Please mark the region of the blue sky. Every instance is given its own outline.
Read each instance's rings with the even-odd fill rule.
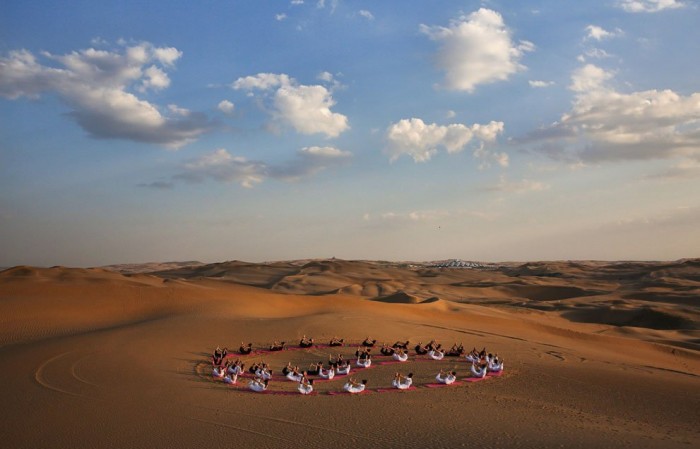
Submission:
[[[673,259],[700,255],[700,28],[700,5],[692,0],[610,0],[591,2],[419,1],[304,1],[108,2],[11,2],[0,9],[0,267],[20,264],[89,266],[113,263],[196,259],[204,261],[240,260],[257,261],[325,257],[401,260],[472,259],[488,261],[563,259]]]

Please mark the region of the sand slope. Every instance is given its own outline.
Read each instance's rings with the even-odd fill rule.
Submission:
[[[697,298],[700,264],[695,260],[659,264],[546,263],[505,265],[498,270],[438,269],[391,263],[329,260],[266,264],[230,263],[196,266],[152,274],[126,275],[102,269],[16,267],[0,273],[0,367],[3,371],[3,442],[12,448],[61,447],[212,447],[224,444],[263,447],[459,447],[487,441],[489,447],[691,447],[699,443],[700,363]],[[208,354],[217,345],[236,347],[245,340],[260,348],[276,339],[295,343],[304,333],[322,342],[335,335],[358,342],[369,334],[381,342],[438,340],[448,347],[455,342],[496,351],[506,360],[507,371],[502,376],[452,387],[426,388],[440,369],[457,370],[461,379],[467,375],[468,364],[459,358],[437,362],[411,356],[410,364],[379,364],[357,376],[368,379],[372,393],[359,396],[327,394],[339,390],[343,381],[317,382],[318,395],[258,395],[237,390],[212,379]],[[247,361],[264,360],[278,370],[289,361],[304,365],[329,358],[328,347],[250,356]],[[395,370],[413,371],[418,390],[377,394],[376,389],[388,387]],[[295,385],[277,380],[274,390],[293,393]],[[351,357],[354,347],[332,349]]]

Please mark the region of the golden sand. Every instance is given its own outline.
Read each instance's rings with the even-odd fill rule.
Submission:
[[[255,447],[352,448],[363,447],[694,447],[700,444],[700,336],[697,301],[700,297],[700,263],[696,260],[662,264],[549,263],[504,265],[492,270],[421,268],[398,264],[331,260],[265,264],[228,263],[177,268],[152,274],[123,274],[103,269],[17,267],[0,272],[0,364],[2,372],[2,442],[7,448],[156,447],[180,448]],[[211,376],[211,352],[217,345],[237,349],[242,340],[260,348],[280,339],[295,347],[301,335],[313,336],[318,344],[337,336],[358,342],[369,335],[381,342],[410,341],[411,345],[435,339],[448,347],[457,342],[498,353],[506,362],[504,375],[448,387],[426,388],[440,369],[457,370],[460,380],[469,376],[465,359],[447,358],[439,362],[413,356],[404,364],[381,364],[378,357],[372,369],[353,373],[359,379],[368,379],[368,395],[330,395],[342,389],[343,379],[315,383],[315,396],[249,393],[241,386],[229,386]],[[247,356],[248,362],[265,360],[277,372],[289,362],[305,367],[339,352],[351,358],[354,346],[337,349],[324,347]],[[414,372],[415,391],[383,393],[396,371]],[[294,393],[295,384],[275,379],[270,390]]]

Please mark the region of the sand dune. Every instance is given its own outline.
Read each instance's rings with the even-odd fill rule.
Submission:
[[[147,273],[132,265],[125,274],[103,269],[17,267],[0,272],[0,367],[3,371],[4,441],[8,447],[211,447],[229,443],[249,447],[460,447],[477,436],[490,447],[692,447],[700,441],[697,419],[700,408],[700,337],[697,300],[700,263],[696,260],[661,263],[558,262],[502,265],[496,269],[443,269],[369,261],[309,260],[263,264],[237,262],[183,267]],[[449,347],[454,343],[489,348],[507,361],[504,375],[467,383],[468,363],[458,357],[438,362],[411,354],[405,365],[377,356],[374,367],[357,374],[368,381],[370,393],[357,396],[329,394],[341,390],[342,380],[316,382],[316,396],[296,395],[294,384],[277,379],[270,385],[277,394],[255,394],[213,379],[209,355],[216,345],[237,348],[242,340],[262,349],[276,339],[294,346],[302,335],[312,336],[320,344],[337,335],[355,344],[369,335],[381,342],[410,341],[411,345],[436,339]],[[247,356],[246,362],[265,360],[277,372],[289,361],[304,367],[338,353],[352,358],[354,345],[331,349],[323,346]],[[395,371],[413,372],[417,389],[405,392],[385,392]],[[458,371],[459,386],[430,388],[439,369]]]

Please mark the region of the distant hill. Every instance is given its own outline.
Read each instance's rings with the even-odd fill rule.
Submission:
[[[204,263],[197,261],[173,261],[169,262],[153,262],[141,263],[119,264],[108,265],[99,267],[100,268],[125,274],[148,273],[162,271],[179,269],[187,267],[196,267],[204,265]]]

